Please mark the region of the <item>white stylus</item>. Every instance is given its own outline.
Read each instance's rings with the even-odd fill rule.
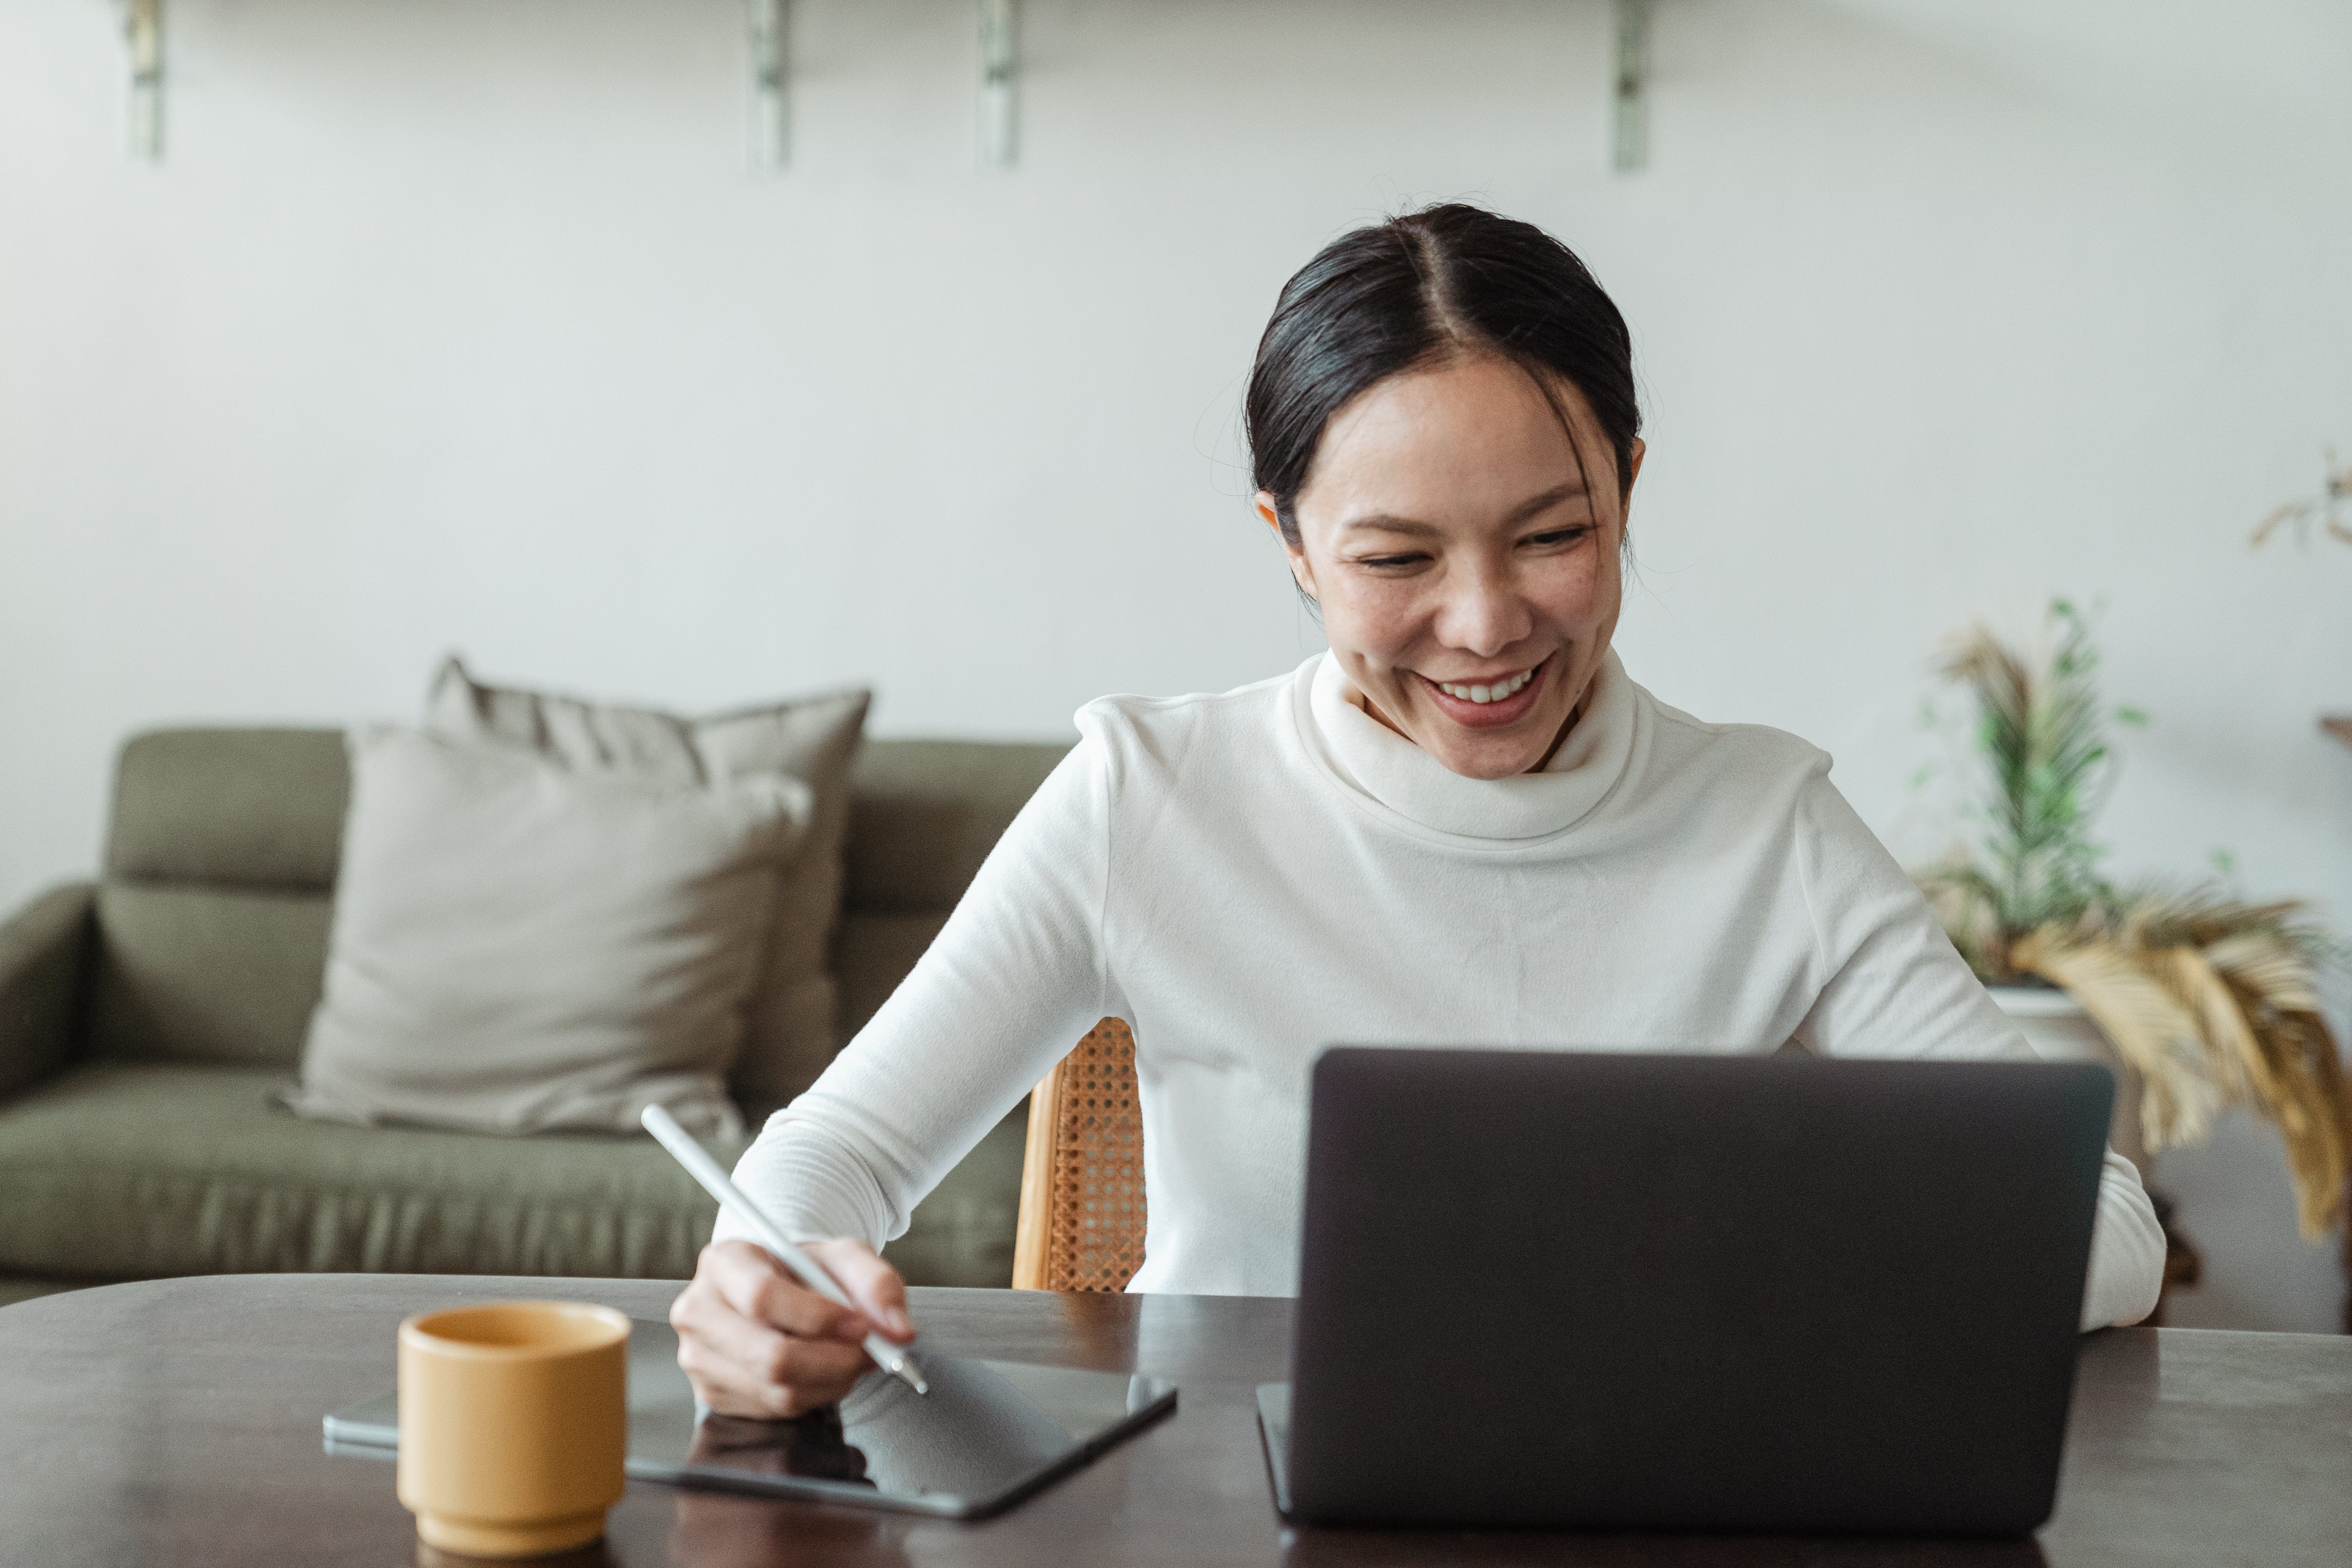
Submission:
[[[761,1242],[803,1285],[836,1305],[856,1310],[838,1283],[817,1263],[799,1249],[732,1182],[727,1173],[662,1107],[650,1105],[642,1111],[642,1123],[716,1201],[732,1209],[754,1232]],[[865,1337],[862,1347],[886,1373],[902,1379],[919,1394],[928,1394],[928,1386],[910,1352],[873,1332]]]

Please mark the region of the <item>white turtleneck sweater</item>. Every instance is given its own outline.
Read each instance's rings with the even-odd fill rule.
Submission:
[[[1568,740],[1543,773],[1489,782],[1459,776],[1364,713],[1333,658],[1223,695],[1098,700],[1076,715],[1082,741],[1022,811],[919,966],[812,1089],[770,1120],[736,1177],[796,1237],[859,1237],[878,1246],[904,1231],[914,1205],[1099,1017],[1132,1024],[1144,1125],[1149,1240],[1132,1290],[1281,1295],[1297,1289],[1309,1061],[1329,1041],[1765,1053],[1790,1040],[1829,1056],[2031,1058],[2031,1048],[1960,961],[1913,884],[1828,781],[1826,754],[1767,727],[1706,724],[1657,702],[1610,655]],[[2085,1328],[2138,1320],[2155,1304],[2165,1250],[2160,1230],[2132,1166],[2108,1153],[2083,1315]]]

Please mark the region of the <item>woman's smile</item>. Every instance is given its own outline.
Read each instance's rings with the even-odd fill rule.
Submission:
[[[1549,658],[1535,666],[1514,672],[1454,680],[1439,680],[1414,671],[1415,681],[1438,712],[1458,724],[1475,729],[1496,729],[1516,723],[1533,711],[1541,700],[1544,677],[1555,660]]]

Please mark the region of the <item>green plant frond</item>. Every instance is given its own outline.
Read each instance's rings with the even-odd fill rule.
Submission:
[[[2111,772],[2113,759],[2102,734],[2102,714],[2093,678],[2098,663],[2084,618],[2062,600],[2051,609],[2059,634],[2055,650],[2038,672],[1979,624],[1956,641],[1938,668],[1970,689],[1979,711],[1978,742],[1993,786],[1982,858],[1993,887],[1995,918],[2009,935],[2074,916],[2096,895],[2094,867],[2099,852],[2084,832],[2100,787]]]
[[[2027,933],[2011,945],[2011,957],[2019,971],[2036,974],[2071,994],[2104,1029],[2122,1059],[2141,1074],[2143,1133],[2150,1151],[2201,1141],[2209,1135],[2212,1118],[2226,1101],[2226,1090],[2209,1074],[2198,1019],[2168,985],[2147,971],[2138,952],[2107,937],[2063,928],[2045,928]]]
[[[1912,875],[1916,883],[1927,891],[1948,890],[1991,901],[1997,900],[1998,889],[1975,864],[1958,859],[1913,869]]]

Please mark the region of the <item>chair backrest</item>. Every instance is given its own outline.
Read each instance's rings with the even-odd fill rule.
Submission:
[[[1105,1017],[1033,1090],[1018,1215],[1013,1284],[1015,1289],[1122,1291],[1143,1262],[1146,1225],[1142,1123],[1137,1084],[1134,1039],[1125,1021]]]

